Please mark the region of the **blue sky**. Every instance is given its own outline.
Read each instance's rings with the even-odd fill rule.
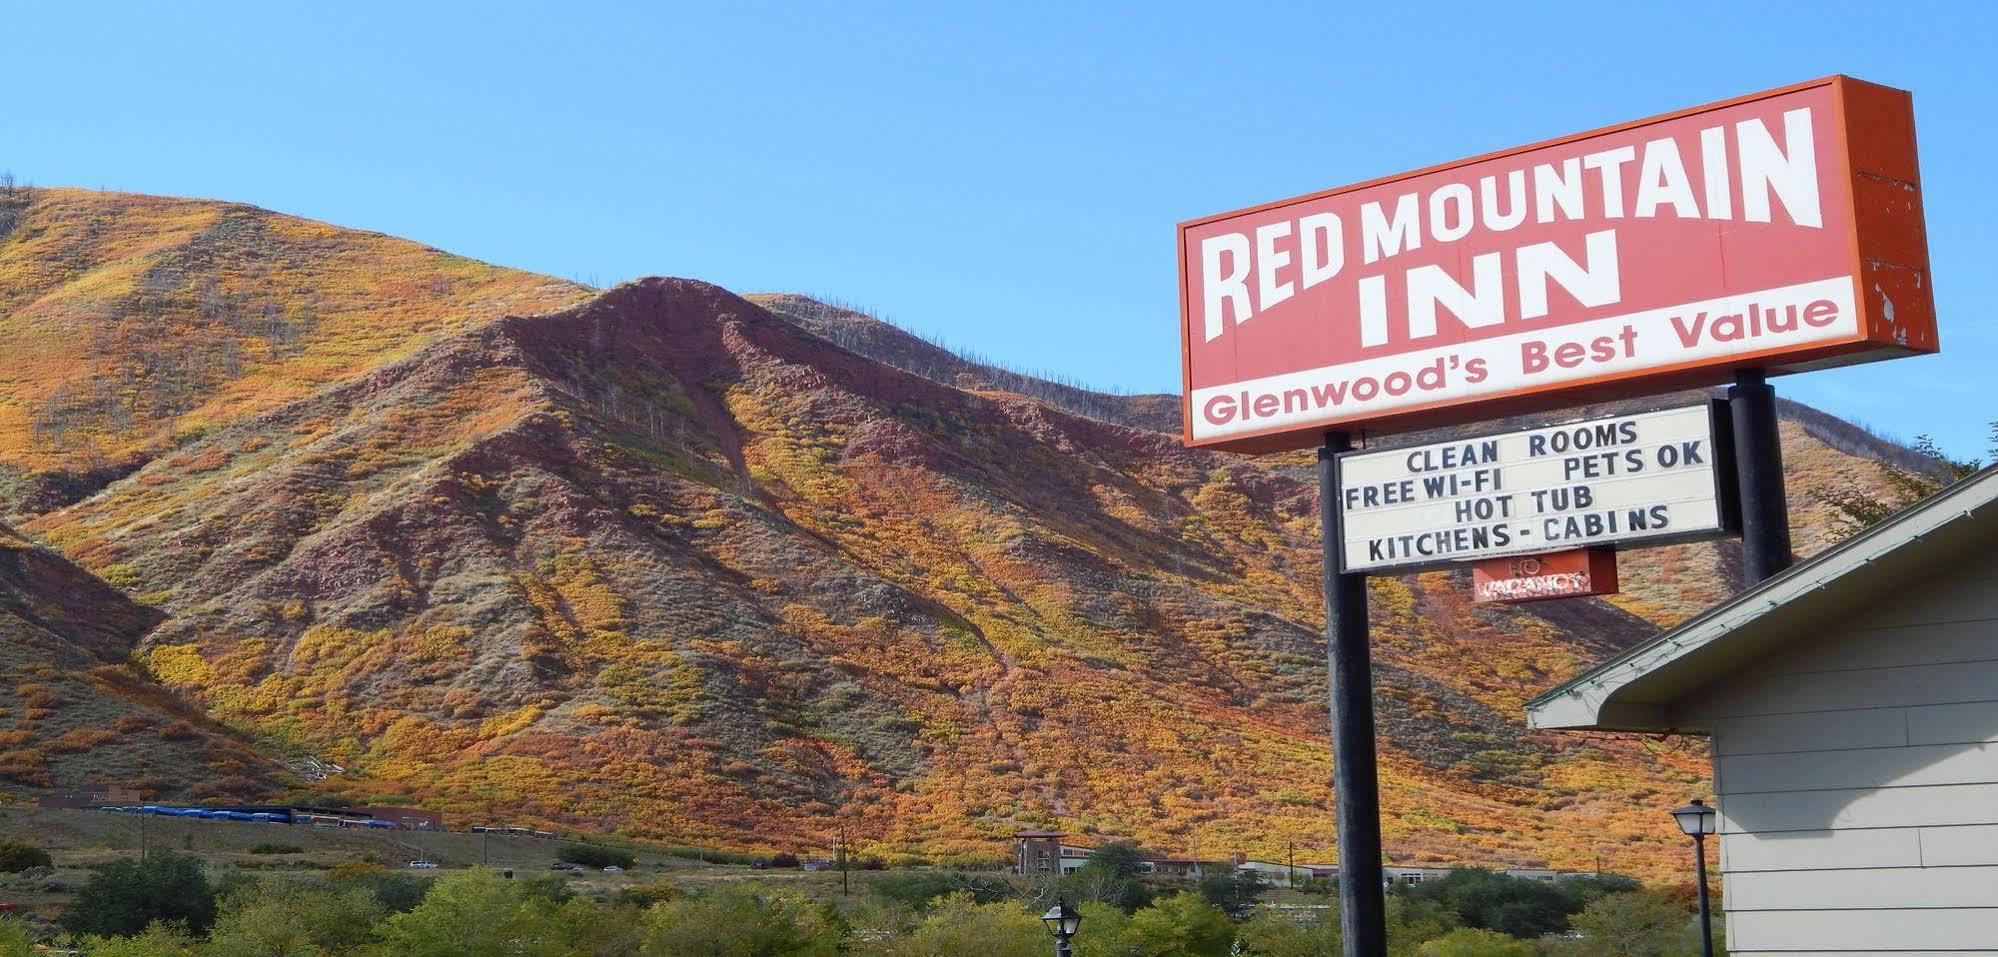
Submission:
[[[318,4],[32,4],[10,8],[0,164],[27,182],[224,198],[407,237],[491,261],[604,284],[651,273],[703,278],[739,291],[797,291],[844,299],[918,331],[1010,364],[1131,391],[1178,388],[1174,225],[1181,220],[1837,72],[1914,90],[1944,355],[1781,379],[1778,390],[1902,438],[1931,432],[1957,455],[1984,455],[1986,423],[1998,416],[1998,333],[1988,320],[1998,302],[1998,186],[1993,185],[1996,4],[1602,4],[1319,3]]]

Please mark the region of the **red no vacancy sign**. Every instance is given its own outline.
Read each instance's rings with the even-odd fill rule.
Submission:
[[[1442,166],[1185,223],[1179,229],[1187,443],[1248,452],[1314,446],[1329,427],[1360,424],[1377,431],[1452,423],[1724,381],[1741,367],[1787,372],[1937,349],[1910,101],[1905,92],[1834,77]]]

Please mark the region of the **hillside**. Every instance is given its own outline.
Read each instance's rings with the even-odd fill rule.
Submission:
[[[1305,454],[1257,460],[1181,448],[1175,436],[1105,420],[1156,414],[1161,398],[1075,395],[927,353],[863,316],[770,297],[782,315],[700,282],[653,278],[547,315],[444,318],[328,373],[324,387],[219,414],[147,451],[137,472],[23,527],[164,615],[140,652],[148,671],[214,716],[290,757],[309,755],[348,770],[317,785],[338,797],[400,799],[684,843],[815,844],[840,820],[879,851],[994,857],[1016,823],[1048,824],[1181,850],[1326,853],[1331,843],[1314,486]],[[1679,850],[1659,812],[1704,789],[1705,754],[1631,738],[1526,734],[1523,700],[1726,593],[1736,549],[1727,543],[1652,550],[1626,558],[1624,596],[1508,609],[1471,606],[1465,576],[1439,572],[1374,584],[1389,851],[1398,861],[1548,862],[1662,873]],[[1821,543],[1810,490],[1824,481],[1874,475],[1863,435],[1796,415],[1783,426],[1802,547]],[[496,288],[546,280],[499,272]],[[45,447],[46,469],[78,466]]]
[[[0,514],[41,511],[74,501],[186,436],[305,395],[315,388],[411,352],[438,336],[506,314],[543,311],[579,301],[589,291],[572,283],[480,263],[389,236],[341,229],[240,204],[68,189],[0,189],[0,333],[8,361],[0,364]]]
[[[165,796],[246,796],[271,792],[289,777],[256,749],[217,726],[145,676],[130,663],[133,647],[161,616],[80,569],[0,526],[0,780],[16,788],[74,790],[109,783],[145,788]]]

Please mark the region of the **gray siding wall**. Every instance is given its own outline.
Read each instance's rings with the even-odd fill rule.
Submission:
[[[1731,954],[1998,954],[1998,559],[1996,550],[1924,586],[1883,597],[1873,610],[1804,639],[1674,710],[1686,725],[1712,727],[1717,801],[1721,810],[1720,854]]]

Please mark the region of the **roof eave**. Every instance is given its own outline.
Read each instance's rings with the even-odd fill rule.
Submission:
[[[1671,630],[1527,702],[1528,726],[1538,729],[1665,731],[1701,730],[1675,726],[1668,709],[1644,686],[1664,683],[1674,670],[1697,665],[1702,653],[1728,637],[1753,629],[1757,648],[1779,644],[1792,632],[1785,624],[1807,625],[1812,609],[1862,600],[1864,588],[1830,589],[1833,583],[1858,585],[1863,578],[1897,579],[1942,556],[1909,553],[1903,549],[1968,521],[1998,498],[1998,465],[1959,482],[1866,531],[1750,589]],[[1960,535],[1961,543],[1975,544],[1977,535]]]

